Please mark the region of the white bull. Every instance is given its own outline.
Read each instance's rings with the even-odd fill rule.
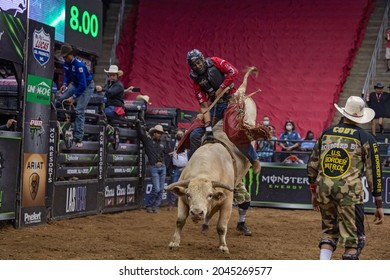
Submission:
[[[226,241],[227,226],[231,215],[233,200],[233,191],[236,184],[236,168],[231,154],[223,144],[219,143],[208,143],[197,149],[184,169],[178,182],[172,184],[166,187],[166,190],[174,192],[178,197],[178,211],[176,223],[176,229],[169,247],[172,249],[178,248],[180,244],[182,230],[188,216],[196,223],[202,220],[209,221],[214,214],[219,212],[219,216],[217,224],[217,232],[219,236],[219,250],[223,252],[229,253]],[[249,169],[249,162],[241,154],[237,149],[235,156],[240,157],[242,161],[240,165],[245,170]],[[215,126],[222,128],[221,122]]]

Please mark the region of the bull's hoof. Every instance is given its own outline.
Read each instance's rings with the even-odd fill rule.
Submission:
[[[229,250],[227,246],[225,246],[221,245],[218,249],[220,249],[218,250],[224,253],[229,254]]]
[[[169,245],[170,250],[178,250],[179,248],[179,243],[177,242],[171,241]]]
[[[205,234],[208,232],[209,226],[205,224],[202,224],[201,231],[204,235]]]

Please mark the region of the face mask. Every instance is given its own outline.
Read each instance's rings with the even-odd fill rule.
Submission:
[[[269,121],[263,121],[263,123],[266,127],[267,126],[269,125]]]
[[[181,140],[182,138],[182,136],[181,135],[177,135],[176,138],[177,140]]]
[[[291,129],[292,131],[292,125],[286,125],[286,130],[290,131]]]

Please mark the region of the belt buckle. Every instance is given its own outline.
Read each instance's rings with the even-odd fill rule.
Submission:
[[[164,164],[162,162],[158,162],[154,165],[157,167],[160,167]]]

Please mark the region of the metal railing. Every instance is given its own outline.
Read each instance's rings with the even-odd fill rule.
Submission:
[[[374,83],[374,79],[376,75],[377,60],[380,58],[383,41],[384,37],[386,33],[388,23],[389,5],[390,0],[388,0],[386,3],[384,14],[383,16],[381,25],[379,29],[377,39],[375,44],[374,49],[370,62],[367,72],[367,75],[363,86],[362,93],[362,98],[367,101],[367,96],[369,93],[370,88],[372,88]]]
[[[109,65],[112,65],[116,60],[116,47],[119,41],[121,33],[121,28],[124,15],[125,5],[125,0],[122,0],[121,2],[121,6],[118,13],[118,18],[115,31],[113,44],[111,50],[110,58],[109,61]]]

